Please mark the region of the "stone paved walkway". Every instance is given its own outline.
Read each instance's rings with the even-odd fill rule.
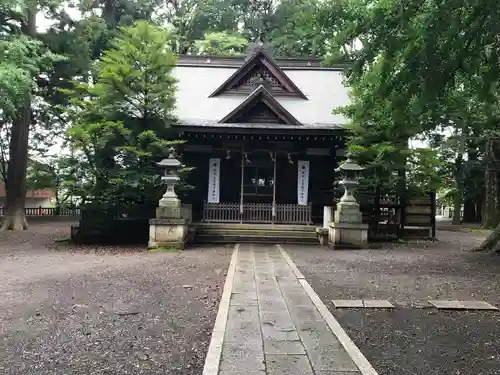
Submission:
[[[361,374],[353,360],[331,329],[283,255],[275,245],[254,245],[246,244],[239,247],[229,303],[226,303],[227,315],[218,369],[211,372],[220,375],[349,375]],[[206,361],[212,360],[210,351]],[[220,309],[224,309],[222,300]],[[204,371],[205,375],[211,371]],[[233,275],[228,274],[228,279]]]

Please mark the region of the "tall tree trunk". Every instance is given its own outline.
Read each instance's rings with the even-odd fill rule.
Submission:
[[[482,222],[479,218],[481,214],[481,203],[479,203],[479,197],[485,193],[483,189],[483,194],[479,194],[477,187],[477,181],[479,177],[473,167],[471,168],[467,168],[466,178],[464,180],[464,209],[462,221],[466,223],[478,223]],[[467,144],[467,159],[471,166],[478,162],[478,147],[476,139],[468,139]]]
[[[472,198],[468,198],[464,200],[464,205],[463,222],[468,223],[473,223],[477,222],[477,218],[476,205]]]
[[[475,221],[476,223],[480,223],[482,222],[484,203],[484,199],[476,199],[475,202]]]
[[[29,131],[31,120],[31,92],[27,92],[23,107],[19,110],[18,115],[13,122],[9,147],[9,157],[7,173],[7,180],[5,181],[6,193],[6,199],[4,217],[0,230],[26,230],[28,227],[25,215],[26,183],[26,177],[28,157]],[[36,24],[37,0],[33,0],[27,3],[26,18],[22,25],[22,30],[23,34],[31,37],[36,37]]]
[[[460,225],[461,221],[461,213],[463,201],[464,191],[463,166],[463,155],[460,151],[455,161],[455,193],[453,199],[453,212],[452,225]]]
[[[453,209],[452,224],[455,225],[460,225],[461,223],[462,200],[462,191],[458,190],[455,195],[453,202]]]
[[[497,210],[497,173],[495,169],[493,152],[494,147],[492,139],[488,139],[486,150],[486,158],[485,181],[485,206],[483,214],[483,226],[489,228],[495,228],[498,224],[496,208]]]
[[[490,138],[487,142],[485,155],[486,157],[485,184],[485,198],[483,214],[483,225],[487,227],[495,228],[492,232],[475,251],[487,251],[492,250],[500,252],[500,223],[498,220],[497,207],[498,195],[498,173],[496,169],[495,157],[494,153],[495,147],[494,143],[499,142]]]
[[[7,173],[6,190],[6,200],[3,224],[0,228],[2,230],[26,230],[28,227],[25,215],[26,177],[28,154],[28,147],[29,127],[31,119],[31,100],[27,98],[24,106],[19,110],[19,115],[13,123],[9,148],[9,157]]]
[[[459,139],[458,150],[454,165],[455,193],[453,199],[453,212],[452,225],[460,225],[461,221],[461,213],[464,195],[464,181],[465,177],[464,162],[464,158],[466,143],[466,135],[464,132],[464,127],[460,129]]]

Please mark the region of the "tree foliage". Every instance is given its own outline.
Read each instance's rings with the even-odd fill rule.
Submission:
[[[56,2],[40,2],[36,0],[27,0],[23,1],[2,1],[0,8],[0,125],[0,134],[9,138],[1,140],[0,144],[3,148],[1,154],[2,172],[6,189],[6,197],[5,212],[1,229],[23,230],[28,228],[24,213],[26,184],[26,175],[28,159],[29,136],[34,117],[33,112],[38,81],[43,73],[53,68],[53,62],[62,59],[50,51],[38,38],[36,24],[36,15],[38,11],[56,6]]]
[[[339,12],[342,4],[342,15],[332,30],[329,57],[330,62],[340,57],[351,60],[352,64],[347,73],[346,83],[352,88],[353,105],[338,110],[353,121],[350,147],[360,152],[359,157],[376,168],[398,170],[399,180],[405,180],[411,170],[411,152],[407,146],[409,139],[426,139],[437,151],[441,184],[453,197],[455,209],[455,222],[459,222],[462,204],[468,217],[475,218],[480,211],[485,222],[490,222],[498,201],[498,172],[492,170],[493,148],[486,146],[491,138],[498,138],[499,113],[498,108],[499,49],[498,42],[500,4],[484,1],[469,2],[461,0],[426,1],[366,0],[341,1],[329,0],[320,16],[324,18]]]
[[[96,68],[97,81],[93,84],[78,84],[75,92],[79,97],[74,103],[76,110],[74,117],[75,125],[69,130],[74,145],[80,153],[81,168],[84,173],[84,190],[79,194],[103,205],[120,205],[125,208],[138,203],[149,203],[157,201],[159,192],[158,173],[155,163],[164,156],[168,147],[177,142],[171,141],[169,127],[175,120],[173,115],[175,86],[175,80],[170,73],[176,62],[176,56],[168,49],[168,42],[171,37],[168,32],[144,21],[138,21],[132,26],[122,27],[120,34],[111,42],[112,48],[106,51]]]
[[[226,32],[211,32],[206,34],[202,40],[196,40],[190,51],[191,53],[199,55],[225,56],[238,55],[242,55],[246,52],[249,42],[242,36],[238,34],[230,34]]]

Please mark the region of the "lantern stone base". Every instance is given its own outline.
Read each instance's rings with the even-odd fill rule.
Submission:
[[[367,247],[368,243],[368,224],[358,223],[332,222],[329,227],[328,238],[329,246],[334,249],[354,249]]]
[[[169,248],[182,249],[186,247],[188,240],[188,225],[189,219],[165,218],[156,219],[151,219],[149,222],[150,226],[148,248],[153,249],[161,247]]]
[[[362,214],[360,211],[358,203],[350,201],[346,202],[341,200],[336,206],[336,209],[334,215],[334,222],[339,223],[362,223]]]

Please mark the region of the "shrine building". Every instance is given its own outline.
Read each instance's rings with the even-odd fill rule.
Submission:
[[[331,112],[334,108],[349,104],[348,90],[343,84],[343,67],[324,67],[315,58],[275,58],[263,45],[255,45],[245,57],[181,56],[173,74],[178,80],[176,117],[180,120],[175,127],[181,139],[187,141],[180,149],[183,163],[193,168],[186,181],[193,187],[183,198],[183,202],[192,205],[193,222],[218,223],[256,223],[309,225],[323,222],[323,206],[332,206],[335,169],[344,151],[343,127],[348,119]]]

